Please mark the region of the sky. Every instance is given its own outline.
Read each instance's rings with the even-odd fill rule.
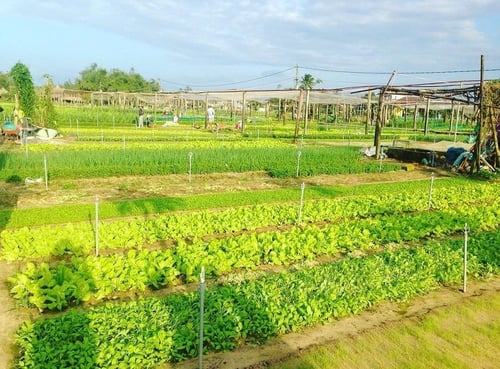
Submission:
[[[94,64],[109,71],[116,69],[126,72],[133,70],[148,80],[158,80],[163,91],[175,91],[189,87],[196,91],[238,89],[271,89],[294,88],[296,79],[308,74],[322,81],[316,88],[343,88],[351,86],[385,85],[394,71],[393,85],[480,79],[481,55],[484,55],[485,79],[500,79],[500,0],[181,0],[1,0],[0,15],[2,29],[0,33],[0,72],[8,72],[18,62],[25,64],[30,70],[35,85],[44,84],[44,75],[50,75],[54,83],[59,84],[79,78],[81,72]]]

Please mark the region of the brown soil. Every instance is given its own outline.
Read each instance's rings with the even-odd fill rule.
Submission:
[[[436,177],[454,175],[451,173],[434,168],[430,169],[418,166],[414,169],[383,173],[371,173],[355,175],[335,175],[300,178],[272,178],[263,172],[214,174],[189,177],[185,175],[153,176],[143,177],[136,176],[87,179],[77,180],[56,180],[48,182],[47,189],[45,183],[17,184],[0,184],[0,208],[7,209],[53,206],[62,204],[89,203],[95,202],[97,195],[100,201],[114,201],[165,196],[183,196],[207,193],[251,191],[256,190],[270,190],[282,188],[299,188],[303,181],[306,186],[325,185],[354,185],[359,184],[417,180],[430,178],[431,172],[436,173]]]
[[[450,175],[449,173],[423,168],[417,166],[415,170],[373,174],[325,176],[308,178],[276,179],[270,178],[264,173],[252,173],[193,176],[190,181],[186,175],[177,175],[161,177],[126,177],[99,179],[50,181],[46,190],[44,183],[26,184],[0,184],[0,208],[7,209],[51,206],[61,204],[94,202],[97,195],[101,201],[121,200],[162,196],[179,196],[206,193],[274,189],[290,187],[299,187],[303,181],[307,185],[346,185],[416,180],[430,178],[431,171],[436,173],[437,177]],[[265,363],[278,361],[324,342],[358,334],[368,329],[413,315],[419,315],[448,304],[459,304],[462,299],[486,293],[498,292],[500,288],[500,278],[488,283],[473,283],[466,294],[461,293],[456,289],[446,289],[415,300],[403,315],[399,306],[388,304],[382,305],[357,317],[342,320],[334,324],[280,337],[261,347],[245,347],[232,353],[211,355],[204,358],[204,368],[223,368],[227,369],[263,367]],[[39,317],[38,311],[18,308],[9,294],[7,280],[16,270],[17,265],[0,262],[0,345],[0,368],[11,368],[14,354],[13,344],[15,332],[25,319]],[[195,367],[195,363],[191,361],[174,366],[180,369]]]

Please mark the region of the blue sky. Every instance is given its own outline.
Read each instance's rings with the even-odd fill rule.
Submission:
[[[479,70],[480,54],[485,55],[486,79],[500,78],[500,0],[211,0],[1,0],[0,11],[2,21],[0,71],[7,72],[19,61],[27,65],[36,84],[44,83],[43,75],[48,74],[59,84],[78,78],[80,72],[94,63],[108,70],[116,68],[126,72],[133,69],[147,79],[159,80],[163,90],[177,90],[188,86],[196,90],[216,90],[232,88],[271,89],[293,87],[297,64],[299,77],[307,73],[324,81],[317,87],[330,88],[386,83],[392,71],[396,71],[395,84],[418,83],[479,78],[479,72],[410,74],[404,72],[430,72]]]

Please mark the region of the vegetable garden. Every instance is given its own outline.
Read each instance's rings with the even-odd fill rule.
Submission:
[[[357,314],[384,301],[405,302],[443,286],[459,286],[463,277],[463,237],[465,228],[469,234],[468,277],[484,280],[499,275],[500,213],[500,183],[453,176],[425,180],[357,185],[291,186],[271,190],[210,193],[172,197],[166,189],[164,196],[90,203],[77,201],[49,207],[13,208],[5,207],[1,210],[0,257],[3,263],[16,264],[16,271],[8,279],[11,298],[22,308],[32,310],[32,318],[24,321],[15,335],[16,351],[14,366],[20,368],[153,368],[164,363],[176,363],[199,356],[200,276],[203,267],[207,282],[204,304],[203,353],[232,350],[246,344],[265,344],[270,338]],[[245,136],[231,131],[215,132],[195,129],[190,125],[155,131],[115,127],[79,128],[78,136],[58,144],[43,143],[14,146],[2,152],[1,180],[22,191],[24,177],[46,177],[47,192],[53,183],[69,187],[76,179],[98,177],[149,176],[185,175],[186,187],[197,185],[196,179],[211,174],[262,172],[271,178],[306,180],[315,176],[354,175],[400,171],[400,163],[363,158],[343,126],[324,131],[316,130],[297,144],[290,141],[292,127],[275,127],[283,132],[270,138],[260,134],[269,130],[269,121],[253,127],[254,134]]]

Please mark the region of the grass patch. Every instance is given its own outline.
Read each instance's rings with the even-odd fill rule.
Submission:
[[[332,344],[326,345],[309,352],[303,356],[272,366],[271,369],[326,369],[330,368],[357,369],[407,368],[417,369],[444,368],[457,369],[492,368],[497,366],[500,353],[500,321],[497,316],[500,309],[500,294],[492,294],[467,299],[459,304],[452,305],[432,312],[420,319],[415,318],[373,330],[367,333]]]
[[[77,185],[73,182],[67,182],[62,185],[62,188],[65,190],[73,190],[77,188]]]

